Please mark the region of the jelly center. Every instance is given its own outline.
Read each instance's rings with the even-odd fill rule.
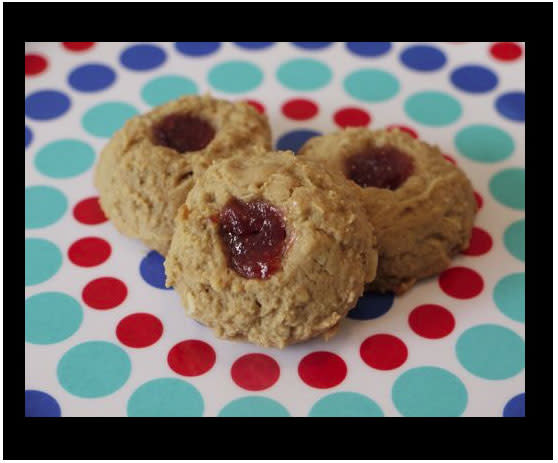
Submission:
[[[230,267],[243,277],[251,279],[267,279],[280,268],[282,257],[285,251],[286,235],[286,226],[282,215],[276,207],[262,200],[258,200],[246,203],[235,198],[231,198],[214,220],[219,224],[219,231],[223,245],[228,257]]]
[[[208,122],[198,117],[186,114],[172,114],[167,116],[156,124],[153,129],[153,140],[154,144],[171,148],[180,153],[200,150],[204,148],[211,142],[215,135],[215,130]]]
[[[395,190],[401,186],[413,172],[414,166],[412,158],[403,152],[396,148],[391,146],[384,146],[380,147],[371,147],[364,151],[353,155],[346,160],[346,176],[362,187],[374,187]]]

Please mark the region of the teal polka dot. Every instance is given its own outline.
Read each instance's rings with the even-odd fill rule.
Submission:
[[[309,414],[310,417],[382,417],[383,413],[379,406],[372,400],[364,395],[352,392],[337,392],[324,397],[314,404]]]
[[[490,324],[485,324],[469,328],[459,338],[456,345],[457,358],[464,368],[473,374],[485,379],[496,380],[506,379],[515,376],[524,368],[525,360],[525,345],[521,337],[511,330],[502,326]]]
[[[142,99],[148,104],[152,106],[160,105],[185,95],[196,94],[198,91],[197,85],[192,80],[180,76],[170,75],[168,76],[159,77],[150,81],[142,88],[141,93]]]
[[[492,163],[504,160],[510,157],[514,149],[514,143],[512,137],[506,132],[499,128],[488,125],[471,125],[463,129],[456,135],[455,144],[462,155],[474,161],[485,163]]]
[[[57,372],[58,379],[63,388],[70,393],[79,397],[90,398],[107,396],[120,388],[129,378],[131,369],[131,363],[128,355],[123,349],[112,343],[103,341],[89,341],[77,345],[66,352],[58,363]]]
[[[500,171],[491,178],[489,186],[491,193],[496,200],[507,207],[518,210],[524,210],[525,206],[525,170],[522,168],[510,168]]]
[[[35,158],[35,167],[44,175],[54,178],[67,178],[76,176],[86,171],[93,165],[95,158],[95,152],[91,146],[79,140],[71,139],[64,139],[46,145],[38,152]]]
[[[56,245],[46,239],[29,238],[25,240],[25,285],[28,286],[41,283],[51,278],[59,269],[62,263],[62,254]]]
[[[311,59],[295,59],[286,62],[281,65],[277,72],[277,78],[282,85],[292,90],[303,91],[310,91],[319,89],[327,85],[332,80],[332,72],[327,65],[317,60]]]
[[[442,368],[428,366],[410,369],[399,376],[392,387],[392,399],[397,409],[403,416],[412,417],[453,417],[460,416],[466,408],[468,397],[467,391],[463,383],[457,376]]]
[[[248,92],[258,87],[261,83],[263,79],[263,72],[255,65],[246,61],[228,61],[217,65],[210,70],[208,78],[210,85],[218,90],[228,93],[234,94]]]
[[[501,312],[513,320],[521,322],[525,322],[525,273],[515,273],[506,276],[499,280],[494,289],[493,296],[496,305]]]
[[[381,102],[389,99],[396,95],[400,88],[398,80],[391,74],[384,71],[373,69],[362,69],[354,72],[348,75],[344,82],[344,87],[347,93],[359,100],[367,102]]]
[[[121,128],[128,119],[138,114],[138,111],[132,106],[126,103],[118,102],[107,102],[95,106],[87,111],[82,118],[82,124],[85,130],[92,135],[99,137],[108,138],[112,136],[117,130]]]
[[[56,188],[45,186],[34,186],[25,188],[25,229],[34,229],[44,227],[52,224],[56,222],[63,216],[67,209],[68,202],[64,194]]]
[[[79,303],[72,297],[66,294],[58,292],[45,292],[32,296],[25,301],[25,340],[30,343],[37,344],[51,344],[56,343],[68,338],[76,332],[80,326],[83,318],[83,312]]]
[[[520,260],[524,262],[525,260],[525,220],[523,219],[513,223],[505,230],[504,235],[504,244],[507,250],[515,257]]]
[[[460,104],[456,99],[449,95],[441,92],[433,91],[426,91],[414,94],[407,99],[404,105],[405,111],[410,118],[419,123],[429,126],[437,127],[449,125],[459,119],[462,114],[462,108]]]
[[[269,398],[258,396],[248,396],[229,402],[219,413],[218,417],[288,417],[289,414],[285,407],[276,401]]]
[[[175,378],[160,378],[146,382],[137,389],[136,389],[128,401],[127,408],[127,414],[131,417],[201,417],[204,409],[204,403],[201,395],[196,388],[189,383],[183,380]]]

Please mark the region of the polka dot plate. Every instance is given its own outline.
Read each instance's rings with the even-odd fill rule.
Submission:
[[[26,43],[25,70],[25,272],[26,416],[523,416],[525,404],[525,245],[524,190],[525,100],[524,45],[520,43],[259,42],[99,43]],[[310,137],[348,126],[397,127],[435,144],[472,179],[480,208],[470,246],[441,276],[422,282],[404,296],[364,294],[330,342],[318,339],[280,351],[216,339],[208,329],[185,317],[176,293],[165,288],[161,255],[117,233],[100,210],[92,179],[98,152],[126,119],[179,96],[209,91],[217,97],[248,101],[270,117],[276,148],[296,150]]]

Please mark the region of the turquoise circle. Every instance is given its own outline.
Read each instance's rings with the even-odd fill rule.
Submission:
[[[462,155],[474,161],[485,163],[492,163],[501,161],[507,159],[512,155],[514,148],[514,142],[511,136],[503,130],[494,126],[478,124],[468,126],[459,131],[455,138],[455,144]]]
[[[88,170],[93,164],[95,160],[95,152],[91,146],[86,143],[79,140],[71,139],[65,139],[50,143],[43,147],[37,154],[34,161],[37,169],[44,175],[54,178],[67,178],[76,176]]]
[[[276,74],[277,78],[282,85],[292,90],[305,91],[317,90],[329,84],[332,78],[332,72],[326,64],[314,59],[304,59],[294,59],[281,64]]]
[[[197,389],[189,383],[181,379],[173,378],[158,378],[145,383],[135,390],[128,401],[127,408],[127,414],[131,417],[201,417],[204,409],[204,403],[201,395]]]
[[[219,417],[286,417],[290,416],[289,413],[285,407],[276,401],[269,398],[258,396],[247,396],[229,402],[218,414]]]
[[[156,78],[150,81],[142,88],[141,93],[142,99],[148,104],[152,106],[160,105],[185,95],[195,94],[199,91],[194,81],[184,77],[173,75],[169,75]]]
[[[356,99],[367,102],[381,102],[389,99],[395,96],[400,89],[400,85],[396,77],[387,72],[375,69],[362,69],[351,73],[344,79],[344,88],[347,93]]]
[[[491,179],[489,185],[490,191],[494,198],[503,205],[516,210],[525,210],[525,170],[522,168],[508,168],[496,173]]]
[[[380,407],[372,400],[366,396],[358,393],[350,392],[337,392],[326,396],[322,398],[314,404],[309,413],[309,417],[382,417],[383,413]]]
[[[34,229],[44,227],[52,224],[56,222],[63,216],[67,209],[68,202],[64,194],[59,190],[55,188],[46,186],[33,186],[25,188],[25,229]]]
[[[465,386],[458,377],[446,370],[438,367],[427,366],[414,368],[408,370],[399,376],[392,387],[392,399],[399,412],[405,417],[453,417],[460,416],[465,409],[468,401],[468,395]]]
[[[56,343],[68,338],[76,332],[80,326],[83,318],[83,311],[80,304],[72,297],[66,294],[58,292],[44,292],[32,296],[25,301],[25,340],[30,343],[37,344],[51,344]]]
[[[482,378],[492,380],[500,380],[512,377],[519,373],[524,368],[525,360],[525,345],[523,339],[513,331],[502,326],[491,324],[484,324],[472,327],[465,331],[459,338],[456,345],[457,358],[464,368],[473,374]]]
[[[138,111],[132,106],[126,103],[118,102],[108,102],[96,105],[87,111],[82,118],[82,124],[85,130],[92,135],[99,137],[108,138],[112,136],[117,130],[121,128],[128,119],[138,114]]]
[[[505,315],[513,320],[521,322],[525,322],[525,273],[515,273],[506,276],[499,280],[494,289],[493,294],[494,301],[499,310]]]
[[[405,111],[410,118],[419,123],[429,126],[437,127],[449,125],[459,119],[462,114],[462,109],[461,105],[456,99],[449,95],[441,92],[433,91],[425,91],[414,94],[406,100],[404,105]]]
[[[60,269],[62,262],[62,255],[57,246],[48,240],[35,238],[27,238],[25,241],[25,285],[28,286],[41,283],[51,278]]]
[[[213,67],[209,72],[208,79],[211,86],[218,90],[228,93],[234,94],[247,92],[256,88],[260,85],[263,79],[263,74],[259,67],[247,61],[227,61]]]
[[[515,257],[523,262],[525,261],[525,219],[520,220],[515,222],[506,228],[503,239],[506,249]]]
[[[77,345],[66,352],[60,360],[57,367],[57,374],[59,382],[66,391],[78,397],[91,398],[107,396],[120,388],[130,378],[131,364],[128,354],[121,348],[113,343],[102,341],[89,341]]]

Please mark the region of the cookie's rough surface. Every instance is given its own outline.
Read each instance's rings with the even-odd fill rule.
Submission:
[[[372,131],[361,128],[350,128],[327,135],[310,139],[299,151],[298,157],[319,161],[329,169],[364,182],[368,178],[349,161],[353,156],[379,149],[383,157],[396,150],[409,156],[413,163],[410,173],[405,171],[404,179],[399,179],[396,175],[384,182],[384,188],[369,186],[360,188],[371,221],[374,225],[378,239],[379,259],[377,276],[369,289],[401,293],[413,286],[416,281],[436,274],[448,267],[452,257],[468,246],[477,207],[471,183],[462,171],[444,158],[438,148],[422,142],[399,130],[388,131],[384,130]],[[385,178],[386,168],[380,164]],[[399,159],[399,166],[406,164]]]
[[[177,214],[175,231],[165,265],[168,286],[173,286],[180,295],[188,315],[212,328],[221,338],[246,340],[260,345],[280,348],[322,334],[327,336],[334,333],[340,321],[356,303],[366,284],[374,279],[377,263],[377,253],[374,233],[367,219],[358,188],[349,182],[340,181],[316,163],[295,158],[291,152],[271,152],[257,150],[250,155],[240,155],[217,162],[201,176]],[[263,201],[281,212],[286,228],[286,249],[281,259],[280,268],[265,279],[245,278],[231,268],[216,218],[232,198],[246,203]]]
[[[100,203],[103,210],[119,231],[131,237],[139,238],[148,246],[166,255],[171,240],[176,212],[179,206],[183,204],[196,179],[214,160],[229,156],[232,152],[255,144],[270,148],[271,134],[267,119],[246,103],[234,103],[205,96],[187,96],[156,108],[148,113],[130,119],[113,137],[102,151],[95,176],[95,184],[100,194]],[[180,152],[168,146],[178,147],[186,152]],[[192,127],[191,134],[187,133],[187,125]],[[168,136],[180,138],[168,141]],[[186,131],[187,139],[180,137]]]

